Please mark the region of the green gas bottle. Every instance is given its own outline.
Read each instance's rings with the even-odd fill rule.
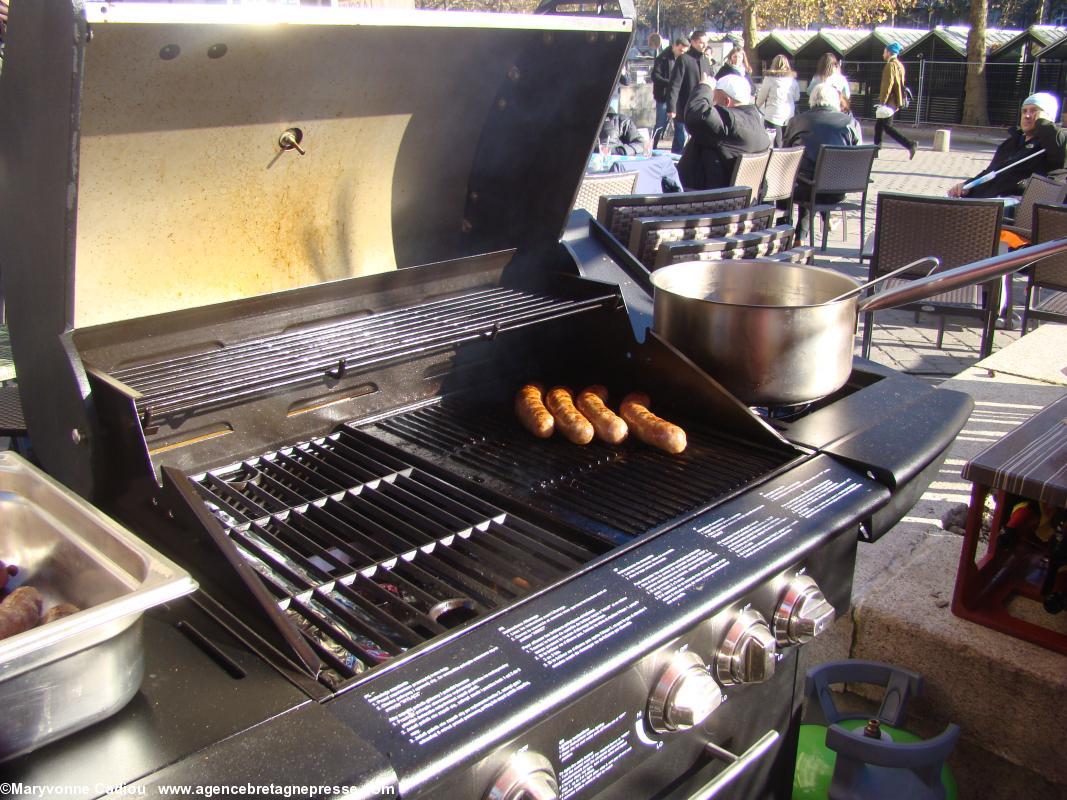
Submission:
[[[956,800],[958,793],[956,781],[945,761],[958,740],[959,726],[949,725],[943,733],[926,741],[900,727],[909,697],[921,691],[922,677],[917,673],[876,662],[843,661],[827,663],[809,670],[806,681],[807,723],[800,726],[792,800],[867,800],[908,798],[912,800]],[[837,683],[864,683],[880,685],[886,690],[877,717],[842,714],[836,707],[830,686]]]

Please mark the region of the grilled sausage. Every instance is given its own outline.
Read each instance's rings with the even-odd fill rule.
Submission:
[[[10,578],[18,574],[18,567],[12,564],[6,564],[0,560],[0,593],[6,586]]]
[[[57,604],[47,611],[43,616],[40,623],[42,625],[46,624],[73,614],[79,612],[81,609],[70,603],[65,602]]]
[[[626,396],[620,406],[620,414],[635,434],[642,442],[674,454],[683,452],[687,445],[685,432],[679,427],[660,418],[648,410],[650,399],[646,394],[634,392]]]
[[[562,435],[573,443],[581,445],[587,444],[593,439],[594,429],[591,423],[575,407],[572,391],[564,387],[555,387],[546,394],[545,404],[555,420],[556,426]]]
[[[580,392],[576,400],[576,407],[592,424],[597,436],[603,441],[612,444],[617,444],[623,441],[627,436],[629,431],[626,422],[607,407],[606,403],[608,396],[606,388],[600,385],[593,385]]]
[[[36,626],[39,621],[43,602],[43,598],[37,589],[29,586],[21,586],[10,593],[0,604],[0,640],[28,630]]]
[[[515,411],[521,424],[534,435],[540,438],[548,438],[552,436],[555,425],[553,417],[546,408],[543,402],[543,387],[535,383],[523,385],[519,390],[515,399]]]

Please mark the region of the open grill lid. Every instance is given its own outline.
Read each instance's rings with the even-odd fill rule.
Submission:
[[[48,469],[74,488],[89,486],[88,465],[59,455],[92,431],[84,369],[69,336],[74,329],[289,290],[341,279],[511,248],[534,249],[558,241],[632,33],[629,19],[287,7],[98,3],[40,0],[12,12],[0,97],[0,222],[5,244],[3,272],[14,353],[30,432]]]

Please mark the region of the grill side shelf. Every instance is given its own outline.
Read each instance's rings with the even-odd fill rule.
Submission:
[[[576,299],[503,287],[492,287],[394,309],[239,341],[205,352],[193,353],[114,370],[112,377],[140,394],[136,405],[145,428],[160,418],[190,416],[209,409],[289,387],[325,379],[339,380],[346,375],[417,355],[450,349],[466,342],[492,338],[504,332],[618,304],[617,292]]]

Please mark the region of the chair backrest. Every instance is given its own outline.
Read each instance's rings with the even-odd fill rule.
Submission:
[[[1037,204],[1034,208],[1033,217],[1032,240],[1035,244],[1067,237],[1067,204]],[[1037,262],[1026,270],[1031,275],[1035,286],[1054,289],[1060,291],[1067,291],[1067,254],[1048,257]]]
[[[769,159],[764,178],[764,189],[759,198],[760,202],[771,202],[792,197],[796,181],[796,177],[804,152],[804,146],[771,149]]]
[[[671,216],[689,215],[741,209],[750,205],[752,193],[748,187],[727,187],[710,190],[662,194],[617,196],[604,196],[600,198],[596,219],[605,227],[623,244],[628,243],[632,220],[638,217]]]
[[[870,278],[884,274],[925,256],[937,256],[941,261],[941,271],[997,255],[1004,206],[999,200],[959,199],[890,193],[883,192],[878,195],[873,252],[870,269]],[[924,276],[929,270],[929,263],[908,274],[912,277]]]
[[[733,173],[730,182],[731,186],[747,186],[752,189],[753,197],[759,197],[770,155],[769,150],[759,153],[742,153],[735,158]]]
[[[632,223],[628,249],[647,267],[654,263],[657,249],[664,243],[678,241],[719,237],[766,229],[772,225],[776,209],[774,205],[767,204],[734,211],[717,212],[713,214],[666,217],[638,217]]]
[[[1034,175],[1029,178],[1016,210],[1012,227],[1032,232],[1034,207],[1039,203],[1058,204],[1067,200],[1067,185],[1040,175]]]
[[[756,258],[789,250],[794,246],[795,228],[789,223],[759,231],[709,239],[668,243],[660,247],[656,252],[654,267],[658,268],[685,261],[702,261]]]
[[[579,188],[573,207],[575,209],[583,209],[594,215],[598,212],[600,198],[606,195],[625,195],[633,193],[639,174],[635,172],[608,172],[610,173],[588,174],[584,176]]]
[[[817,193],[845,193],[866,191],[870,180],[870,174],[878,148],[872,145],[856,146],[834,146],[822,145],[819,151],[813,175],[813,184]]]

